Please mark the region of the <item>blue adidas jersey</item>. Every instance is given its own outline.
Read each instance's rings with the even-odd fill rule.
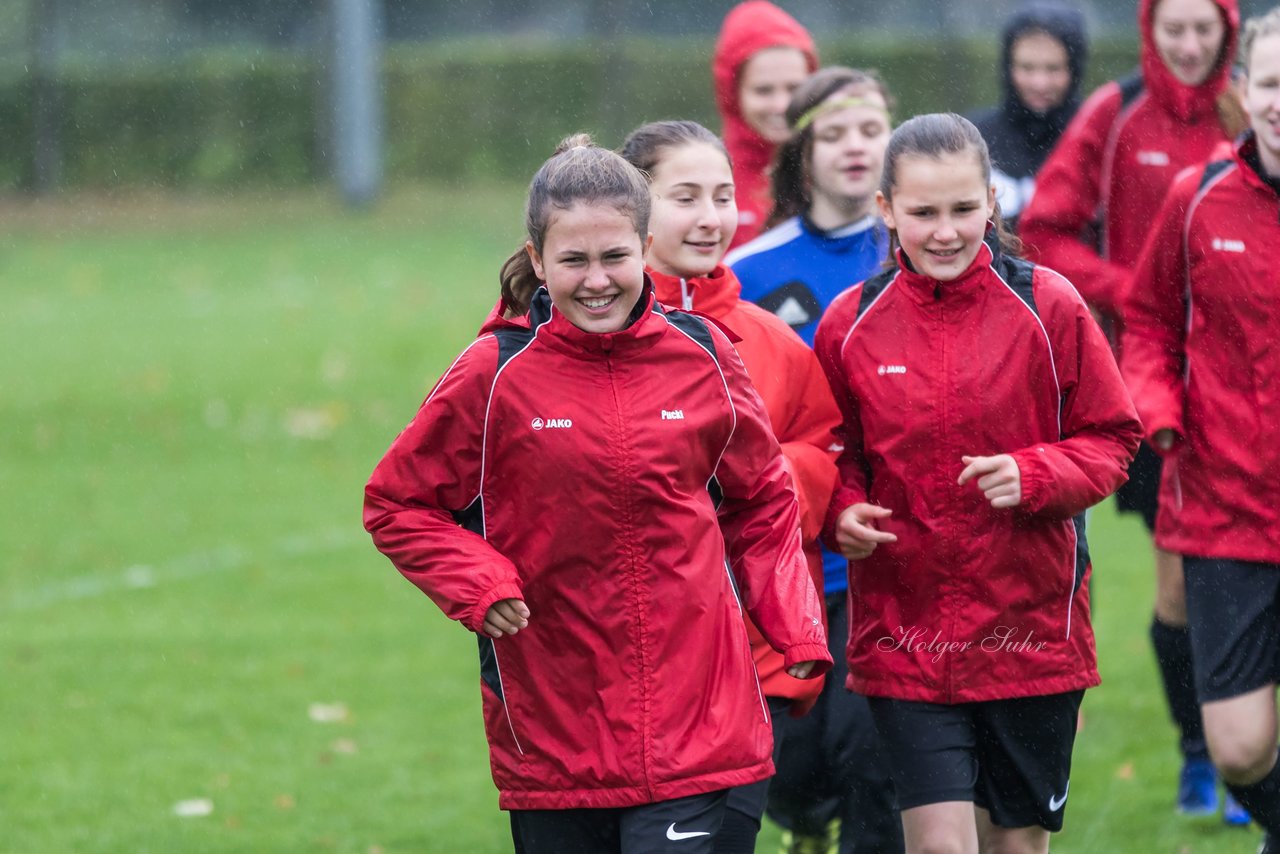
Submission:
[[[740,281],[742,298],[760,305],[783,319],[811,346],[819,319],[827,307],[841,292],[871,276],[882,267],[888,253],[888,230],[877,216],[869,216],[831,232],[822,232],[801,217],[792,218],[730,253],[725,259]]]
[[[882,268],[888,252],[889,232],[878,216],[869,216],[831,232],[822,232],[802,217],[794,217],[729,253],[724,263],[733,269],[741,284],[741,297],[771,311],[785,321],[812,347],[817,326],[823,312],[840,293],[870,277]],[[823,546],[824,592],[829,595],[847,590],[847,559]]]

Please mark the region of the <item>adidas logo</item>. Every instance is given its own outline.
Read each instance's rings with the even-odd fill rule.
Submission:
[[[773,313],[789,325],[794,327],[806,324],[811,320],[811,316],[794,297],[788,297]]]

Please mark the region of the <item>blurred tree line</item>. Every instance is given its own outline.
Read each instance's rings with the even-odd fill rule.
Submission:
[[[331,0],[0,0],[0,191],[146,184],[197,187],[299,185],[328,176]],[[716,127],[709,76],[710,49],[721,20],[734,0],[383,0],[377,6],[385,46],[381,81],[387,113],[386,160],[388,178],[397,179],[524,176],[564,132],[594,130],[607,145],[638,121],[683,115]],[[903,115],[936,108],[964,110],[997,97],[996,34],[1017,0],[776,0],[816,34],[824,60],[878,68],[896,93]],[[1136,60],[1136,0],[1081,0],[1095,45],[1089,85],[1126,71]],[[1265,11],[1275,0],[1242,0],[1245,16]]]

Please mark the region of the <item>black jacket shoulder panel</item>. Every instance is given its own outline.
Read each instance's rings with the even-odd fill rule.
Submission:
[[[713,338],[707,323],[695,315],[680,311],[664,312],[667,320],[674,326],[704,348],[718,364],[718,359]]]
[[[871,305],[884,291],[897,275],[897,268],[891,268],[883,271],[865,281],[862,286],[856,318],[861,318]]]
[[[1198,190],[1203,190],[1220,174],[1231,166],[1234,161],[1230,160],[1211,161],[1206,165],[1203,172],[1198,186]]]
[[[1034,295],[1033,280],[1035,265],[1025,259],[1007,256],[1001,256],[996,263],[996,268],[1001,278],[1035,315],[1039,317]]]
[[[1121,111],[1133,102],[1146,88],[1145,82],[1139,70],[1133,72],[1117,81],[1121,94]]]

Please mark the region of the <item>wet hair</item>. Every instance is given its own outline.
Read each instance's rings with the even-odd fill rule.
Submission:
[[[1280,33],[1280,5],[1263,14],[1249,19],[1244,26],[1240,49],[1240,60],[1247,74],[1254,46],[1259,38]]]
[[[842,66],[828,66],[809,76],[795,91],[785,114],[786,121],[792,132],[790,138],[779,146],[775,154],[772,175],[774,206],[765,223],[766,230],[793,216],[807,213],[812,203],[810,173],[814,133],[811,112],[831,98],[839,94],[854,95],[876,92],[882,96],[890,112],[895,105],[887,88],[874,71],[855,69]],[[797,131],[797,126],[806,116],[810,118]]]
[[[980,169],[984,187],[990,187],[992,169],[987,143],[972,122],[954,113],[936,113],[917,116],[902,124],[891,135],[885,154],[880,190],[886,200],[891,202],[899,164],[903,157],[925,157],[940,160],[944,155],[972,153]],[[1023,251],[1021,241],[1003,224],[997,201],[992,219],[1001,250],[1007,254],[1018,255]],[[896,232],[891,229],[890,262],[898,245]]]
[[[648,123],[637,128],[628,135],[621,148],[620,155],[632,165],[641,171],[647,179],[651,182],[665,150],[692,144],[707,144],[722,153],[732,168],[731,159],[722,140],[711,131],[699,123],[685,120],[669,120]]]
[[[541,254],[554,211],[571,209],[575,204],[609,204],[630,218],[642,240],[648,231],[650,196],[646,180],[632,165],[615,153],[597,146],[588,134],[577,134],[564,139],[535,175],[530,185],[525,210],[526,239]],[[522,245],[504,264],[500,272],[502,309],[506,317],[526,314],[533,294],[542,283],[537,276],[526,249]]]

